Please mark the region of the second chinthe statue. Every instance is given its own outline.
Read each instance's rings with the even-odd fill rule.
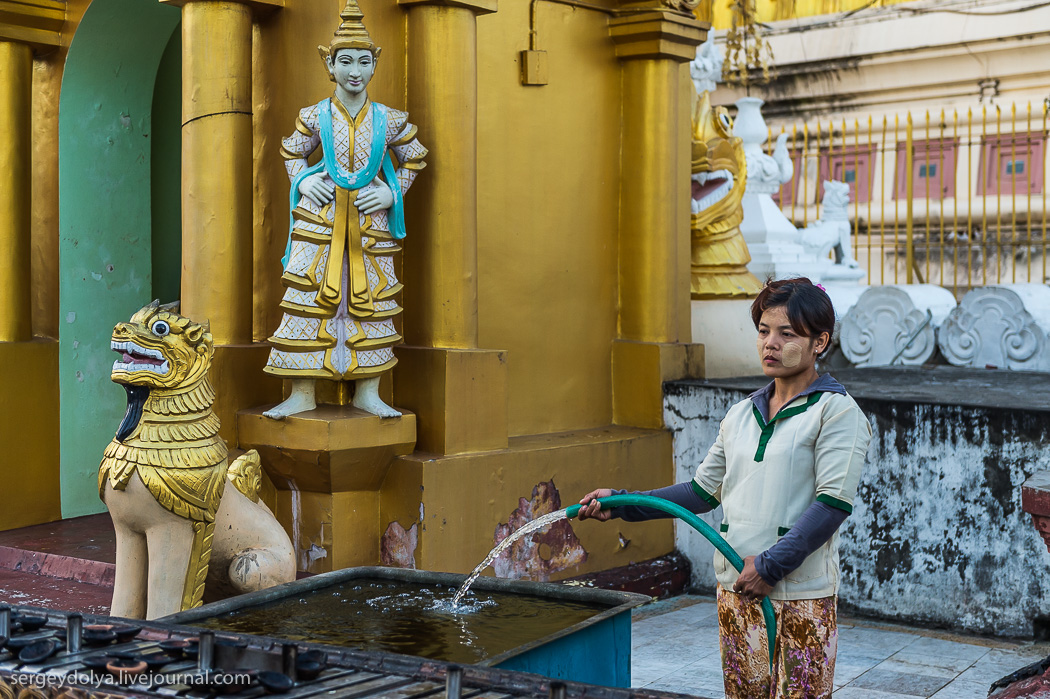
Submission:
[[[392,348],[401,341],[393,320],[401,313],[400,290],[393,259],[405,234],[403,197],[421,168],[427,151],[416,138],[416,127],[409,123],[407,113],[371,101],[366,90],[375,70],[380,51],[367,32],[356,0],[347,0],[331,45],[318,47],[335,88],[333,96],[299,111],[294,133],[283,140],[281,152],[291,179],[289,241],[282,261],[284,290],[281,324],[268,341],[273,347],[264,371],[292,381],[290,397],[264,414],[276,420],[315,408],[317,380],[355,381],[353,406],[384,418],[401,415],[379,397],[379,379],[397,363]],[[320,145],[324,157],[311,167],[307,159]]]

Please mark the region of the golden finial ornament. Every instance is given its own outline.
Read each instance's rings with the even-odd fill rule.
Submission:
[[[322,58],[326,60],[334,56],[339,49],[355,49],[371,51],[376,58],[382,50],[374,44],[364,24],[364,15],[359,6],[357,0],[346,0],[346,4],[340,14],[340,24],[336,30],[330,46],[317,46]]]
[[[732,17],[732,25],[725,37],[726,55],[723,67],[723,83],[744,87],[750,95],[750,86],[755,83],[769,83],[773,77],[773,55],[771,47],[763,35],[761,22],[759,21],[756,0],[733,0],[730,6]]]

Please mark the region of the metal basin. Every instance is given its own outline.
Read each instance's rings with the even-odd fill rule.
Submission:
[[[473,585],[476,610],[459,614],[432,608],[434,599],[447,601],[467,576],[396,568],[362,567],[330,572],[204,606],[164,618],[164,622],[277,639],[397,653],[434,659],[537,673],[548,677],[618,687],[630,686],[631,609],[651,599],[645,595],[547,583],[481,577]]]

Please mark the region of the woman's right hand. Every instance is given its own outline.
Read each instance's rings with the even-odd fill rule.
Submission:
[[[334,186],[327,182],[325,174],[320,172],[305,177],[299,186],[299,193],[309,198],[319,206],[323,206],[331,202],[334,197]]]
[[[578,515],[578,519],[582,520],[589,519],[594,519],[600,521],[608,521],[611,517],[611,510],[601,510],[598,499],[607,497],[613,494],[613,490],[606,488],[592,490],[580,500],[581,508]]]

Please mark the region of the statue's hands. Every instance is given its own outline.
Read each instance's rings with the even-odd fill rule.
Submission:
[[[612,495],[612,490],[607,488],[592,490],[580,500],[581,508],[578,515],[578,519],[582,520],[589,519],[595,519],[599,521],[605,521],[609,520],[612,514],[610,510],[601,510],[598,499]]]
[[[354,204],[362,214],[369,215],[381,210],[389,209],[392,204],[394,199],[392,191],[388,185],[380,179],[376,178],[367,189],[360,190]]]
[[[323,173],[316,173],[303,179],[299,186],[299,192],[313,201],[319,206],[323,206],[331,202],[334,197],[334,186],[327,182]]]

